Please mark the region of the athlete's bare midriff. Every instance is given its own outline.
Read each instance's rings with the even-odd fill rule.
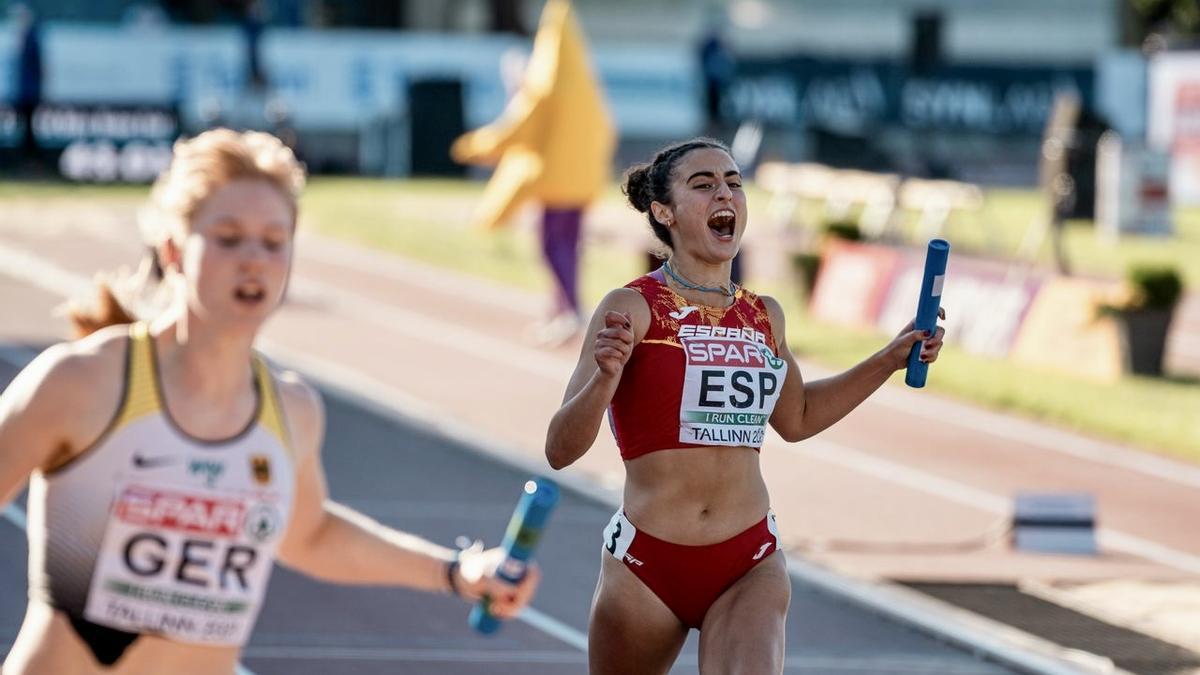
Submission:
[[[759,453],[750,447],[702,447],[661,450],[625,462],[624,511],[637,527],[658,538],[683,545],[704,545],[723,541],[749,528],[765,516],[769,507],[769,498],[759,465]]]
[[[175,675],[234,675],[240,650],[233,647],[208,647],[171,641],[148,635],[139,637],[113,667],[102,667],[96,662],[89,649],[63,614],[40,602],[31,601],[16,641],[3,666],[3,675],[36,675],[50,673],[57,675],[159,675],[166,672]]]

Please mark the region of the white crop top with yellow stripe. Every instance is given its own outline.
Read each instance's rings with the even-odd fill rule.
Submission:
[[[263,600],[277,548],[290,514],[294,488],[293,458],[274,381],[261,357],[253,358],[258,410],[250,424],[233,439],[211,442],[189,437],[171,419],[164,406],[152,340],[144,324],[132,324],[128,344],[124,396],[113,421],[93,446],[65,467],[50,474],[34,473],[29,491],[30,594],[75,617],[120,630],[159,635],[178,641],[240,647],[247,641]]]

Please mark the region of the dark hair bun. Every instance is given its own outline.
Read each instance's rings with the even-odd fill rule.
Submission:
[[[652,165],[648,163],[634,165],[628,170],[625,176],[625,182],[622,188],[623,193],[627,196],[629,203],[639,212],[648,212],[651,204],[654,200],[650,172]]]

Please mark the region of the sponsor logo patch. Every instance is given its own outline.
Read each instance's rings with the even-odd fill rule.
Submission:
[[[244,509],[241,503],[236,501],[200,497],[184,494],[137,487],[130,487],[122,493],[116,507],[116,515],[122,521],[133,525],[229,538],[236,538],[243,522]]]
[[[752,560],[759,560],[763,558],[768,551],[773,545],[773,542],[768,542],[763,544],[757,552],[752,558]]]
[[[255,481],[261,485],[268,485],[271,481],[271,469],[269,457],[262,454],[251,455],[250,461],[251,465],[252,475]]]
[[[176,463],[180,458],[175,455],[168,455],[148,456],[139,451],[135,451],[132,457],[132,462],[135,468],[140,469],[150,469],[170,465]]]
[[[692,313],[698,311],[698,308],[694,306],[685,306],[674,312],[670,312],[669,316],[677,320],[682,320]]]
[[[280,527],[281,517],[277,509],[265,504],[260,504],[252,507],[248,510],[246,518],[246,535],[256,542],[265,542],[277,533]]]
[[[224,471],[225,465],[221,462],[206,460],[190,460],[188,467],[189,475],[202,477],[207,487],[213,487]]]

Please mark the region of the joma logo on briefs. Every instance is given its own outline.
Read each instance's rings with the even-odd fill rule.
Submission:
[[[212,487],[224,471],[224,467],[223,463],[205,460],[194,460],[189,463],[188,471],[190,475],[198,475],[203,477],[207,486]]]
[[[759,343],[766,344],[765,334],[752,328],[702,325],[689,325],[681,325],[678,332],[678,338],[727,338],[748,340]]]

